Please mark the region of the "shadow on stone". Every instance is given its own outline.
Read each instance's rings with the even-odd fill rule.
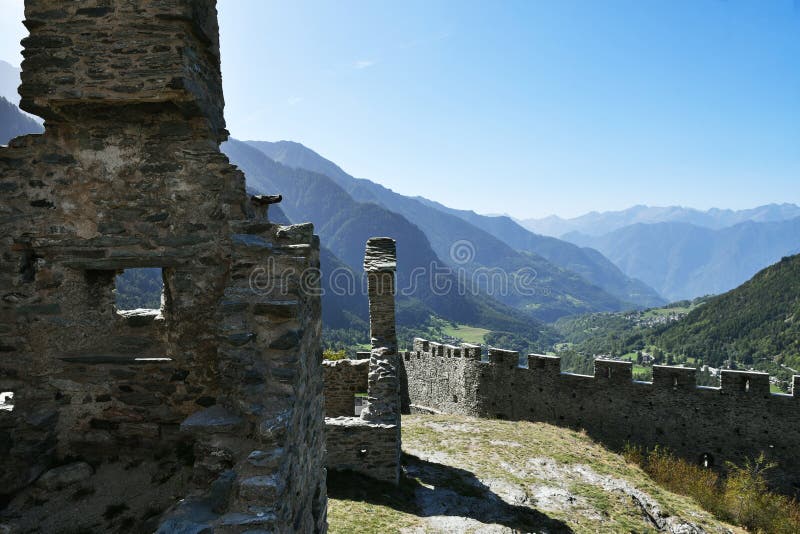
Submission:
[[[536,532],[567,533],[574,532],[568,525],[524,504],[509,504],[482,482],[471,472],[447,465],[430,462],[409,454],[403,454],[404,475],[399,486],[379,482],[352,472],[329,472],[327,485],[329,498],[364,502],[389,507],[395,510],[422,517],[438,517],[437,524],[453,531],[470,530],[478,527],[471,520],[486,524],[497,524],[520,532]],[[460,524],[460,517],[468,520]]]

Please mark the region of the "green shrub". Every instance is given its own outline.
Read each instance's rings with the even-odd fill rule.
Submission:
[[[328,360],[334,360],[332,361],[338,360],[347,359],[347,354],[344,349],[336,351],[329,349],[323,350],[323,359]]]

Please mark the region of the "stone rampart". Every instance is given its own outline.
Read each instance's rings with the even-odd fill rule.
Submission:
[[[661,445],[692,461],[724,468],[726,461],[740,463],[762,452],[779,466],[773,474],[775,484],[792,492],[800,486],[800,461],[796,453],[800,446],[800,377],[794,376],[794,395],[770,393],[768,374],[722,370],[720,387],[696,386],[695,369],[676,367],[654,366],[653,383],[633,381],[631,362],[596,359],[594,377],[561,372],[558,356],[528,355],[527,367],[519,367],[519,353],[489,348],[488,358],[482,360],[479,349],[468,345],[456,347],[416,339],[412,350],[401,354],[407,382],[403,392],[411,409],[426,409],[481,417],[544,422],[587,431],[593,438],[617,450],[629,443],[649,448]]]

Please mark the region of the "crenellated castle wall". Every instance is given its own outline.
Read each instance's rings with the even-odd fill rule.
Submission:
[[[800,447],[800,376],[794,376],[794,395],[770,393],[769,375],[756,372],[722,371],[720,388],[696,386],[696,369],[655,365],[652,383],[633,381],[631,362],[596,360],[594,376],[561,373],[558,356],[528,355],[528,367],[520,367],[518,352],[489,349],[487,359],[482,359],[479,347],[468,345],[457,347],[416,339],[412,350],[402,354],[407,384],[403,391],[411,410],[430,410],[482,417],[543,422],[587,431],[590,436],[612,448],[620,448],[629,443],[646,447],[663,446],[690,460],[722,467],[729,461],[740,463],[763,452],[767,458],[779,464],[773,474],[775,484],[792,491],[800,486],[800,460],[795,453]]]

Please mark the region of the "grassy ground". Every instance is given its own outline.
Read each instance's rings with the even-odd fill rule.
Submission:
[[[658,486],[637,466],[597,444],[583,434],[545,424],[478,419],[448,415],[413,415],[403,417],[403,445],[406,476],[400,488],[379,484],[354,475],[329,475],[329,520],[331,533],[448,532],[531,532],[657,532],[652,522],[647,520],[637,499],[654,503],[664,517],[673,517],[699,525],[708,532],[723,532],[734,527],[721,524],[689,498],[672,493]]]
[[[686,314],[690,312],[695,306],[689,306],[687,307],[659,308],[656,308],[645,311],[642,315],[645,318],[652,318],[660,316],[669,316],[675,314]]]
[[[466,343],[480,344],[484,342],[484,336],[491,331],[483,328],[475,327],[460,324],[455,326],[449,325],[443,328],[443,333],[449,336],[462,339]]]

